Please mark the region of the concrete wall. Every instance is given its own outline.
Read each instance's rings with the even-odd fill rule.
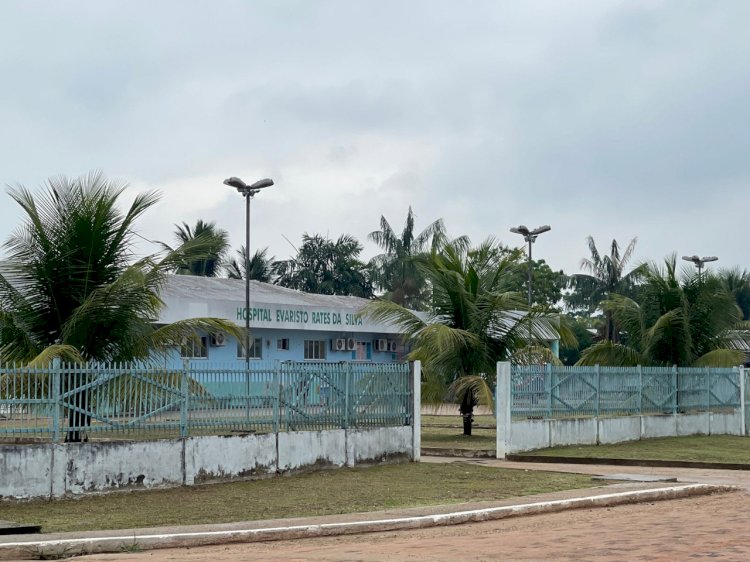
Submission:
[[[506,425],[505,435],[499,435],[503,430],[499,422],[498,426],[498,443],[502,443],[504,447],[498,447],[498,458],[504,458],[505,454],[516,453],[555,446],[609,444],[648,438],[693,435],[714,435],[721,434],[742,435],[744,430],[742,412],[738,410],[730,413],[706,413],[644,416],[627,416],[607,418],[583,418],[558,420],[554,419],[540,420],[515,420]]]
[[[0,497],[24,498],[53,497],[90,492],[103,492],[123,488],[141,488],[166,487],[298,470],[321,466],[352,466],[358,463],[418,457],[411,425],[363,430],[338,430],[257,435],[194,437],[153,441],[109,441],[66,444],[0,445]]]

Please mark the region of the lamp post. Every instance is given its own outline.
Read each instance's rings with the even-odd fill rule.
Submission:
[[[239,193],[245,197],[246,204],[245,269],[245,311],[244,315],[245,319],[245,351],[246,371],[248,375],[248,386],[249,384],[249,377],[250,359],[249,355],[250,347],[250,331],[249,326],[250,318],[249,307],[250,285],[249,271],[250,257],[250,200],[262,189],[274,185],[273,180],[267,178],[248,185],[238,177],[231,177],[222,182],[226,185],[236,188]]]
[[[701,279],[702,270],[707,262],[717,261],[719,257],[713,256],[708,256],[700,257],[696,255],[691,256],[683,256],[682,259],[690,262],[694,263],[696,267],[698,276],[698,281],[701,282],[702,278]]]
[[[521,226],[511,228],[509,232],[522,235],[528,244],[528,306],[530,311],[532,304],[532,245],[540,234],[550,231],[551,227],[548,225],[541,226],[533,230],[529,230],[525,225],[519,225]]]

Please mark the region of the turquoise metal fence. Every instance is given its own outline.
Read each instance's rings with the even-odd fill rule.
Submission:
[[[740,407],[740,380],[739,369],[718,369],[662,367],[580,367],[544,365],[540,366],[513,366],[511,372],[512,416],[516,418],[553,418],[584,417],[710,411],[730,411]]]
[[[413,392],[408,364],[313,363],[309,362],[252,362],[249,373],[235,365],[193,361],[176,370],[137,364],[75,365],[56,363],[47,368],[33,368],[17,365],[0,366],[0,438],[22,439],[79,440],[95,436],[132,438],[138,436],[146,438],[239,432],[254,433],[411,425],[413,417]]]

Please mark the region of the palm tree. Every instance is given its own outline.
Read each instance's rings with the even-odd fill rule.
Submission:
[[[226,263],[226,269],[228,278],[233,279],[245,279],[245,273],[249,270],[249,278],[260,282],[271,283],[273,276],[275,257],[268,257],[268,248],[259,249],[251,256],[248,268],[245,263],[245,246],[243,245],[236,252],[237,258],[233,258]]]
[[[622,295],[613,294],[601,304],[623,330],[623,341],[602,341],[585,350],[578,364],[628,366],[638,365],[728,367],[742,363],[745,357],[741,348],[746,345],[748,323],[743,323],[741,313],[732,295],[726,290],[718,277],[706,273],[700,277],[689,270],[680,277],[677,273],[676,255],[670,255],[662,267],[649,263],[643,271],[643,282],[637,301]]]
[[[334,295],[347,295],[368,298],[372,297],[372,285],[369,278],[367,266],[358,259],[363,247],[352,235],[344,234],[334,241],[320,235],[308,235],[306,232],[303,236],[303,242],[296,257],[274,263],[274,272],[277,276],[275,283],[282,286],[310,293]]]
[[[635,248],[637,238],[633,238],[621,254],[618,242],[613,239],[610,248],[610,254],[602,256],[597,249],[594,239],[589,235],[587,242],[590,251],[591,257],[582,259],[580,266],[584,273],[573,274],[570,278],[570,285],[574,292],[565,298],[569,308],[583,308],[590,314],[600,307],[600,303],[614,294],[625,295],[630,295],[636,283],[643,272],[645,266],[638,266],[625,273]],[[605,310],[605,340],[619,342],[619,333],[612,314]]]
[[[425,280],[414,262],[414,258],[426,250],[431,240],[445,235],[442,219],[436,220],[418,234],[414,234],[414,217],[411,206],[409,207],[404,229],[398,236],[383,215],[380,220],[380,230],[371,232],[368,237],[384,251],[370,260],[374,286],[385,292],[385,298],[403,306],[414,309],[422,309],[426,303],[427,294]]]
[[[734,297],[743,314],[743,320],[750,320],[750,273],[746,270],[741,270],[737,267],[731,269],[727,269],[720,271],[719,276],[725,287]]]
[[[183,252],[186,258],[176,269],[176,274],[212,277],[217,276],[221,265],[229,249],[228,234],[225,230],[218,228],[214,222],[208,222],[198,219],[193,227],[184,222],[180,225],[175,225],[176,229],[174,233],[176,239],[182,247],[195,241],[200,241],[203,249],[196,252]],[[162,244],[168,250],[173,250],[169,246]]]
[[[157,353],[166,353],[183,338],[194,338],[196,331],[225,331],[241,338],[243,331],[230,322],[208,318],[198,318],[158,327],[154,323],[163,305],[159,295],[167,273],[184,261],[186,255],[195,255],[207,249],[205,243],[197,239],[185,243],[180,249],[135,260],[131,252],[134,222],[159,199],[154,191],[138,195],[124,214],[116,204],[127,186],[105,179],[99,171],[79,178],[60,177],[49,179],[43,190],[36,195],[20,185],[8,191],[11,197],[27,215],[23,225],[10,236],[4,247],[9,252],[0,272],[0,362],[15,361],[45,365],[56,357],[70,362],[147,361]],[[70,410],[71,426],[89,425],[89,418],[84,414],[88,401],[87,392],[76,393],[76,407]],[[80,440],[79,432],[73,432],[67,440]]]
[[[463,417],[464,435],[471,435],[474,407],[480,403],[491,405],[496,365],[498,361],[513,359],[527,361],[551,360],[551,352],[541,344],[543,330],[550,327],[547,318],[535,312],[524,317],[526,302],[524,296],[514,290],[515,271],[521,264],[523,253],[518,250],[510,251],[490,238],[475,248],[470,248],[467,238],[451,241],[439,240],[430,253],[415,258],[416,265],[432,288],[432,312],[416,313],[394,302],[386,300],[374,301],[364,311],[372,319],[393,323],[402,330],[411,349],[409,360],[422,360],[424,380],[422,397],[428,403],[442,403],[446,398],[455,400],[460,404],[459,411]]]

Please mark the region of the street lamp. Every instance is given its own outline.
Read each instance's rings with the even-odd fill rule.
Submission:
[[[530,311],[532,305],[532,245],[540,234],[550,231],[551,227],[548,225],[541,226],[533,230],[529,230],[525,225],[519,225],[521,226],[511,228],[509,232],[522,235],[527,243],[528,241],[528,306]]]
[[[245,351],[246,369],[248,376],[248,385],[249,387],[250,349],[250,331],[249,327],[250,317],[249,307],[250,287],[249,269],[250,259],[250,200],[262,189],[274,185],[274,181],[268,178],[260,180],[250,185],[245,184],[240,178],[235,177],[231,177],[222,182],[226,185],[236,188],[239,193],[245,197],[246,204],[245,269],[245,327],[246,331],[245,336]]]
[[[719,257],[713,256],[708,256],[700,257],[696,255],[691,256],[683,256],[682,259],[690,262],[694,263],[697,269],[698,275],[698,281],[701,282],[701,274],[702,270],[707,262],[717,261]]]

